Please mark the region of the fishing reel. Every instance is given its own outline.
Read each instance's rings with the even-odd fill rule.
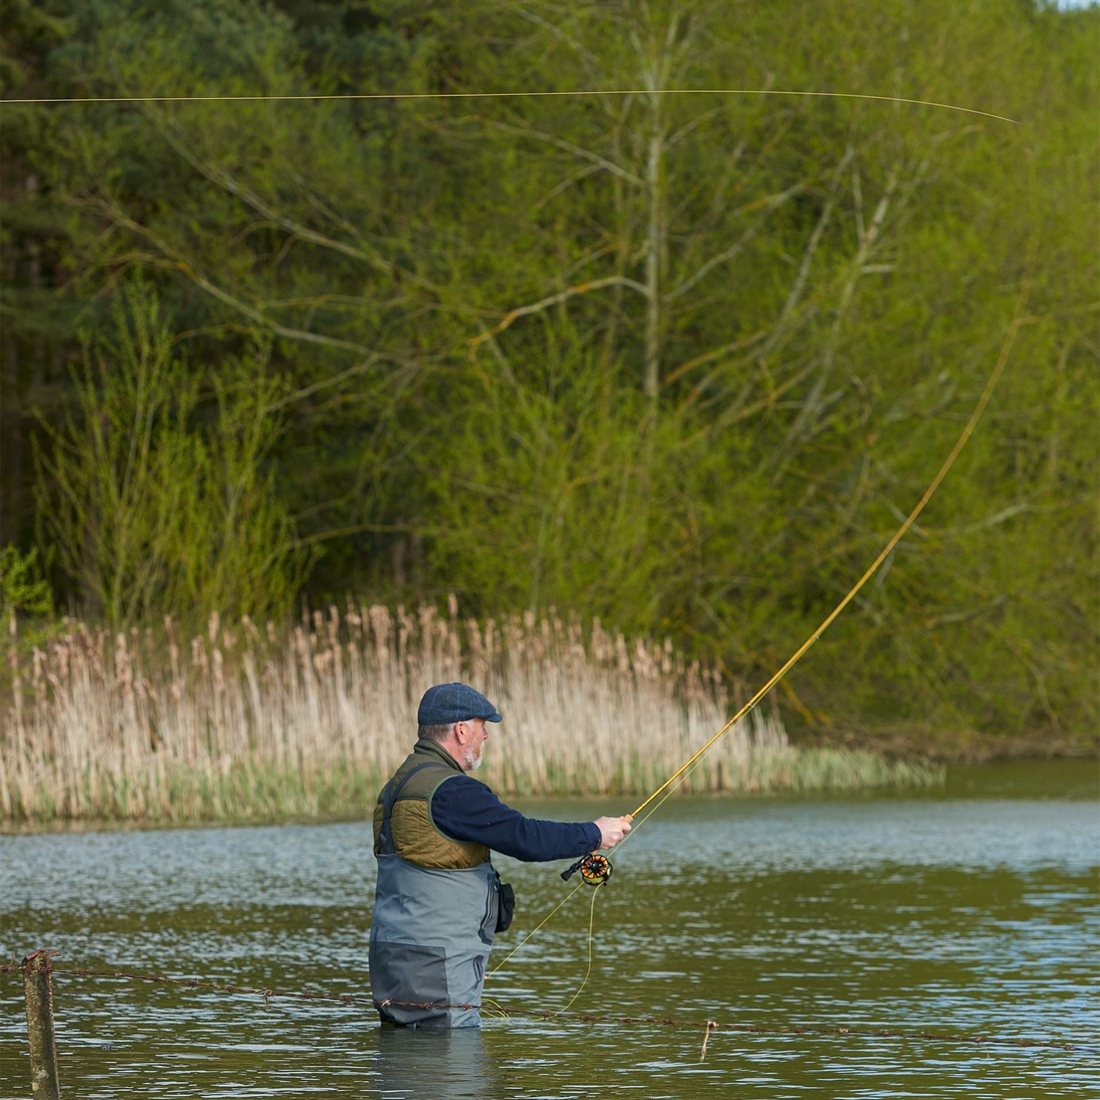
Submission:
[[[608,881],[612,875],[613,867],[610,861],[606,857],[596,854],[590,854],[581,858],[561,874],[562,881],[568,881],[573,874],[579,872],[584,882],[591,886],[598,886]]]

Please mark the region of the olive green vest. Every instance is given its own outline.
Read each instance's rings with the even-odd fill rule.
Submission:
[[[413,752],[400,766],[381,792],[373,814],[375,856],[393,854],[419,867],[438,869],[471,869],[487,862],[490,857],[489,849],[482,844],[455,841],[438,830],[431,817],[431,800],[439,784],[457,774],[465,773],[447,751],[433,741],[422,739],[416,743]],[[384,828],[387,802],[390,805],[388,837]]]

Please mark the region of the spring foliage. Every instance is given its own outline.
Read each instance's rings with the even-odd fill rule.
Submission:
[[[869,589],[786,685],[790,722],[826,730],[850,725],[1003,731],[1066,739],[1096,729],[1096,358],[1096,50],[1100,14],[1021,2],[562,3],[421,3],[55,2],[48,20],[19,7],[5,28],[5,95],[245,95],[618,89],[605,97],[133,104],[5,108],[5,307],[12,316],[4,352],[10,456],[29,452],[33,406],[41,415],[39,464],[7,479],[4,539],[28,544],[37,528],[59,597],[120,623],[199,608],[286,610],[301,587],[315,600],[355,590],[430,602],[452,589],[472,616],[559,605],[639,633],[667,634],[751,683],[775,667],[827,613],[889,536],[937,469],[991,369],[1025,280],[1032,284],[1027,317],[1001,390],[942,492]],[[846,90],[959,104],[1022,122],[897,103],[719,94],[663,95],[658,89]],[[139,405],[152,415],[140,486],[127,475]]]
[[[204,429],[195,426],[198,380],[175,355],[154,298],[139,285],[125,294],[112,312],[117,343],[99,342],[85,349],[84,369],[72,377],[77,409],[60,428],[42,424],[50,447],[36,449],[38,506],[41,540],[56,552],[61,568],[80,585],[86,603],[114,624],[196,606],[225,606],[238,616],[247,608],[284,607],[296,588],[298,560],[289,546],[289,521],[262,468],[280,426],[268,410],[281,389],[260,358],[224,361],[213,378],[215,411]]]

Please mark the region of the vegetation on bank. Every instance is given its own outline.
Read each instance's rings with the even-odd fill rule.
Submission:
[[[32,652],[29,669],[14,663],[12,703],[0,713],[0,816],[11,819],[100,818],[175,820],[240,819],[369,812],[381,782],[411,750],[420,695],[430,684],[466,677],[489,693],[506,717],[487,750],[484,778],[503,794],[643,794],[657,786],[724,723],[731,703],[720,675],[662,645],[606,632],[597,620],[587,629],[555,617],[459,623],[454,602],[449,620],[424,607],[416,614],[350,604],[343,616],[334,607],[280,633],[271,624],[262,632],[247,616],[231,626],[212,615],[206,631],[182,646],[169,619],[163,637],[134,630],[114,636],[76,622]],[[778,713],[765,707],[734,727],[688,776],[686,791],[848,790],[882,786],[927,786],[942,783],[942,768],[885,760],[869,752],[792,749]]]
[[[636,637],[666,637],[734,684],[760,684],[812,631],[878,551],[937,470],[997,356],[1022,286],[1030,286],[1028,314],[987,415],[931,506],[866,590],[783,685],[778,701],[787,729],[825,741],[845,728],[966,730],[1043,745],[1097,742],[1100,601],[1095,514],[1100,367],[1096,304],[1098,8],[1068,12],[1030,0],[789,0],[782,2],[583,0],[161,0],[14,0],[0,28],[0,93],[6,98],[613,90],[598,97],[4,105],[0,139],[0,604],[34,615],[52,606],[106,627],[105,648],[166,616],[196,632],[210,610],[283,622],[301,599],[320,607],[359,591],[388,606],[441,603],[450,590],[472,617],[562,607]],[[890,102],[660,92],[727,88],[840,91],[933,100],[1019,120]]]

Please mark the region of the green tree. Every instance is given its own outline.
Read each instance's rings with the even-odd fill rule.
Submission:
[[[52,598],[48,582],[42,577],[37,561],[37,552],[34,548],[28,554],[22,554],[17,547],[9,545],[0,547],[0,617],[6,618],[14,612],[22,612],[33,615],[48,615],[52,610]]]
[[[327,548],[308,589],[319,598],[366,586],[382,597],[431,599],[453,589],[473,614],[554,603],[638,630],[669,631],[751,679],[776,666],[847,590],[931,478],[995,360],[1023,283],[1031,282],[1030,313],[988,418],[920,526],[790,684],[790,703],[804,722],[1059,730],[1094,729],[1096,630],[1093,424],[1098,405],[1095,309],[1096,82],[1092,62],[1100,15],[996,0],[933,6],[916,0],[761,3],[656,2],[240,3],[217,0],[58,2],[69,38],[17,51],[54,90],[110,95],[619,90],[603,97],[106,105],[50,114],[19,151],[42,185],[20,200],[54,229],[71,302],[94,317],[124,271],[141,268],[190,350],[179,391],[231,368],[242,393],[282,375],[288,388],[270,400],[286,428],[263,452],[274,495],[306,545]],[[829,89],[952,103],[1022,119],[1022,124],[901,103],[673,92],[730,86],[768,90]],[[17,350],[33,349],[29,323],[51,329],[39,294]]]
[[[262,465],[280,429],[270,407],[280,390],[278,382],[262,380],[262,359],[240,362],[232,372],[224,366],[213,378],[218,415],[204,431],[197,427],[198,382],[172,352],[172,338],[161,318],[154,294],[138,285],[125,294],[114,311],[114,338],[89,339],[84,374],[73,379],[79,405],[60,430],[43,424],[50,447],[37,450],[40,541],[56,552],[61,568],[78,584],[85,610],[118,626],[165,612],[192,614],[214,608],[230,614],[285,609],[301,580],[302,555],[294,549],[292,528]]]

